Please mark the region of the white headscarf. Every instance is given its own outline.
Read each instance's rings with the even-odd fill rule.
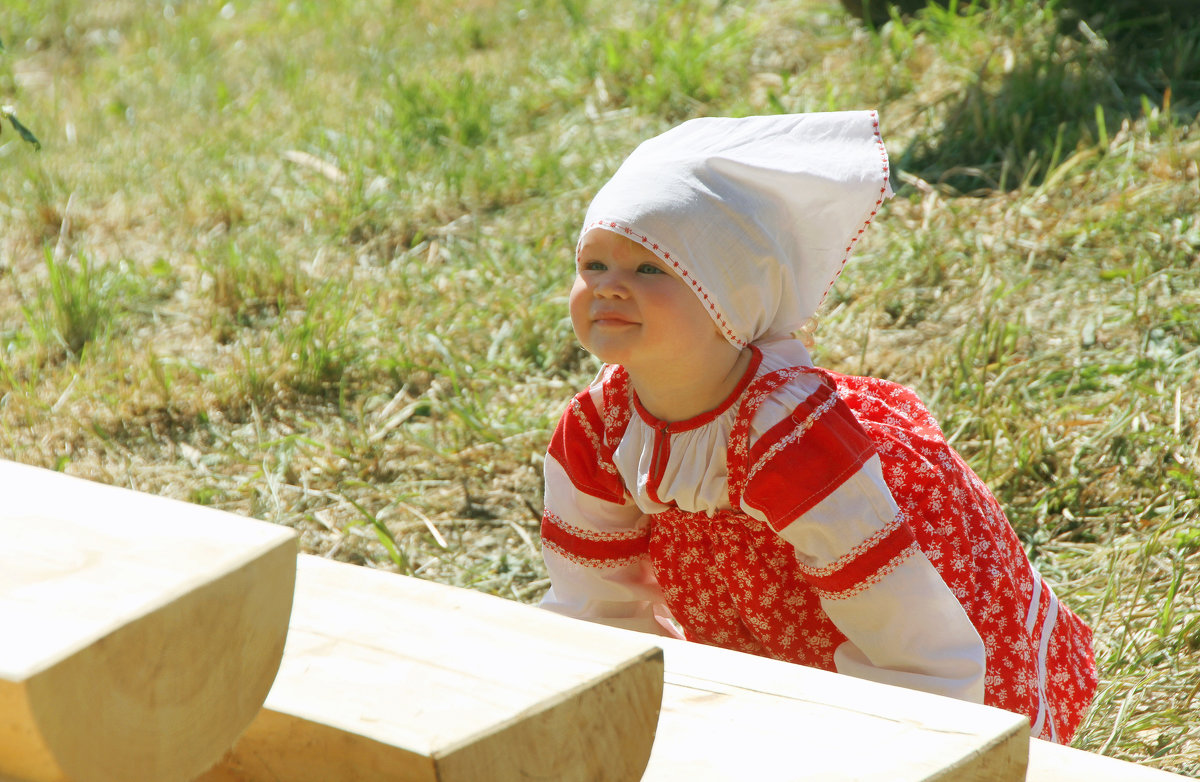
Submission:
[[[702,118],[689,121],[639,145],[591,202],[580,238],[594,227],[612,231],[640,242],[688,281],[730,343],[740,348],[752,342],[788,337],[814,315],[856,244],[886,198],[890,196],[889,164],[874,110],[733,118]]]

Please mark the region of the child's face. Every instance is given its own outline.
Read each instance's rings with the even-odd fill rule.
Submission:
[[[570,311],[574,330],[583,347],[606,363],[622,365],[631,372],[667,372],[678,368],[695,370],[695,361],[713,356],[713,350],[726,350],[731,348],[699,299],[688,284],[650,250],[625,237],[604,229],[595,229],[585,234],[580,250],[576,278],[570,294]]]

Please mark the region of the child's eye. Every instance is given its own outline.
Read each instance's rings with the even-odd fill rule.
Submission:
[[[664,270],[654,264],[648,263],[643,263],[638,268],[638,273],[651,274],[665,274]]]
[[[604,271],[607,267],[603,262],[597,261],[586,261],[580,264],[580,270],[595,271]]]

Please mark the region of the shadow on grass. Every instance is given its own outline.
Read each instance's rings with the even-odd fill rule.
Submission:
[[[1191,0],[1105,0],[1063,0],[1057,13],[1058,24],[1037,47],[1025,48],[1000,80],[981,78],[956,98],[942,126],[917,137],[898,162],[900,168],[963,193],[1005,190],[1041,182],[1080,145],[1104,144],[1128,120],[1159,111],[1165,121],[1191,122],[1200,110],[1200,7],[1188,8]]]

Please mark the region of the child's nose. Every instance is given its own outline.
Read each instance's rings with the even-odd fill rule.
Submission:
[[[628,287],[622,273],[618,270],[607,270],[596,278],[593,289],[596,295],[602,297],[623,297],[628,295]]]

